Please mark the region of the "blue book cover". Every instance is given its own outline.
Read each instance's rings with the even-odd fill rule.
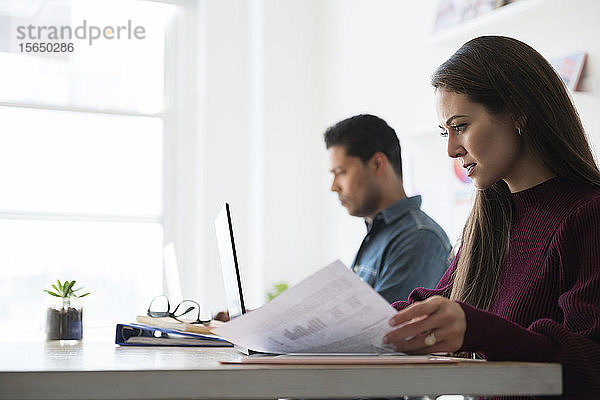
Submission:
[[[189,332],[185,332],[169,329],[139,324],[130,323],[132,324],[116,324],[116,334],[115,343],[119,345],[152,346],[182,346],[205,347],[233,347],[231,343],[221,338],[210,335],[206,335]]]

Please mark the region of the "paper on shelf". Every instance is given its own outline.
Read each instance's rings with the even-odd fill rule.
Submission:
[[[309,352],[380,353],[392,352],[391,348],[382,343],[383,336],[392,329],[387,321],[397,312],[388,302],[338,260],[313,274],[298,284],[287,290],[262,307],[239,317],[213,330],[214,334],[240,346],[257,351],[280,354]]]

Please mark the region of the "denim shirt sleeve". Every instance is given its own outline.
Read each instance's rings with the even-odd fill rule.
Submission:
[[[448,258],[450,247],[448,242],[440,237],[437,232],[429,229],[417,229],[409,234],[399,235],[389,242],[385,250],[380,271],[373,287],[380,294],[390,303],[400,300],[406,300],[413,289],[419,287],[434,288],[446,270],[449,263]]]

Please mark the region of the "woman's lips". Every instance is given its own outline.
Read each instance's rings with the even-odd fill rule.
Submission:
[[[470,176],[474,173],[474,168],[475,170],[476,163],[467,163],[469,164],[464,164],[462,167],[467,169],[467,176],[471,177]]]

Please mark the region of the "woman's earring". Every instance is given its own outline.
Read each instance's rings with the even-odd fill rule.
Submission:
[[[521,128],[517,128],[517,132],[519,136],[522,136]]]

